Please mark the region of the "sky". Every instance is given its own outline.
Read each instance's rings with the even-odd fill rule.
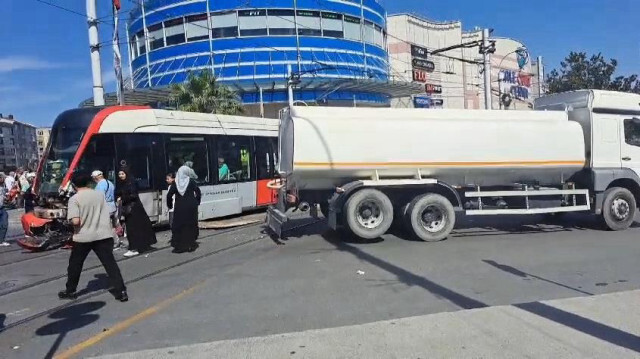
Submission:
[[[0,24],[0,114],[14,114],[16,119],[39,126],[49,126],[60,112],[78,106],[80,102],[92,96],[92,83],[86,19],[81,15],[86,13],[84,0],[2,0],[4,17]],[[378,0],[390,13],[412,13],[436,21],[461,20],[464,29],[469,30],[476,26],[493,28],[495,36],[514,38],[524,43],[533,56],[543,56],[547,70],[558,67],[561,60],[571,51],[602,52],[605,57],[619,60],[619,74],[640,74],[640,28],[637,21],[640,16],[640,0],[548,0],[526,1],[486,0]],[[109,0],[98,0],[98,17],[105,20],[99,25],[100,40],[105,46],[101,48],[103,80],[107,92],[115,92],[115,76],[113,70],[113,52],[110,43],[113,25]],[[131,9],[135,0],[122,0],[123,10]],[[121,45],[124,68],[127,72],[126,45]],[[72,11],[65,11],[42,2],[49,2]],[[121,42],[127,40],[122,26],[120,36]],[[127,12],[122,12],[121,18],[126,20]]]

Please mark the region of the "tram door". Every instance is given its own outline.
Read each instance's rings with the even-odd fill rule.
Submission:
[[[161,214],[161,207],[158,205],[161,198],[158,188],[164,182],[163,149],[161,138],[158,134],[135,134],[119,134],[115,136],[116,151],[117,157],[116,180],[117,178],[117,172],[123,167],[128,168],[130,175],[134,177],[139,193],[140,199],[149,217],[153,221],[158,221]]]

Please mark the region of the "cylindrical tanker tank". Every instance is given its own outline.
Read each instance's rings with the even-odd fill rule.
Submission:
[[[293,107],[281,124],[280,143],[280,171],[287,176],[289,183],[301,190],[327,190],[358,179],[434,178],[454,186],[498,186],[519,183],[538,183],[542,185],[555,185],[565,182],[585,167],[585,148],[583,132],[580,124],[568,120],[567,113],[559,111],[428,110],[418,109]]]

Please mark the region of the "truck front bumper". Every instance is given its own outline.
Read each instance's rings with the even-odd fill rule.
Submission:
[[[271,232],[279,238],[281,238],[284,231],[285,224],[289,221],[289,219],[286,214],[275,207],[272,206],[267,209],[266,220],[267,226]]]

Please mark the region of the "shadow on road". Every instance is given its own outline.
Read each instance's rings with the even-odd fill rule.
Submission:
[[[48,318],[57,319],[57,320],[37,329],[35,333],[39,336],[59,335],[47,353],[43,358],[52,358],[58,349],[67,333],[84,327],[98,320],[101,316],[92,313],[104,307],[106,303],[102,301],[94,301],[69,306],[50,314]]]
[[[513,306],[565,326],[618,346],[632,350],[636,352],[640,352],[640,337],[635,335],[604,324],[592,320],[539,302],[534,302],[530,303],[516,304]]]

